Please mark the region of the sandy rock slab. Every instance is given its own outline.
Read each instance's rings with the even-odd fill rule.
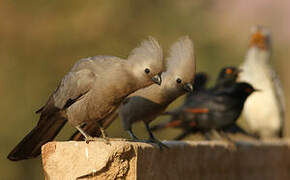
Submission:
[[[161,150],[157,146],[152,144],[131,142],[122,140],[115,140],[107,144],[101,141],[94,141],[89,143],[72,141],[64,142],[52,142],[45,144],[42,148],[42,161],[46,180],[94,179],[107,179],[154,180],[179,180],[177,179],[186,180],[197,179],[210,180],[214,179],[233,180],[255,180],[259,179],[268,180],[276,179],[283,180],[290,180],[290,141],[284,140],[261,142],[256,141],[246,142],[239,142],[236,149],[231,148],[226,142],[218,141],[213,141],[209,142],[203,141],[186,141],[182,142],[172,141],[163,142],[170,148]]]

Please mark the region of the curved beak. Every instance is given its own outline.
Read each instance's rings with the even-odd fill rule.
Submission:
[[[161,77],[161,73],[158,74],[152,77],[152,81],[157,84],[160,85],[161,85],[162,80]]]
[[[194,89],[191,83],[185,83],[187,84],[183,84],[183,87],[185,91],[192,93]]]

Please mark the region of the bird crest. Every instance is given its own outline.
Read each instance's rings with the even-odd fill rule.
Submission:
[[[250,41],[250,47],[256,47],[263,50],[268,50],[270,45],[270,32],[265,28],[261,26],[256,26],[252,29],[252,33]]]
[[[150,67],[154,70],[154,69],[158,71],[161,67],[163,71],[164,66],[163,55],[163,51],[160,45],[156,39],[150,36],[149,37],[149,38],[145,40],[143,40],[139,46],[132,50],[128,58],[129,61],[132,61],[132,63],[137,63],[141,65],[146,65]]]
[[[169,57],[167,59],[167,69],[166,74],[173,77],[179,76],[183,81],[188,82],[192,82],[195,72],[195,65],[194,46],[192,40],[187,36],[183,36],[185,37],[182,37],[176,42],[171,46],[170,51]]]

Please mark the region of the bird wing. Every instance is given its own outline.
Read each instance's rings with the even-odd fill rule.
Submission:
[[[284,125],[285,117],[285,113],[286,107],[285,98],[282,85],[277,73],[272,69],[271,68],[272,81],[274,85],[274,89],[275,95],[278,101],[279,111],[280,111],[280,115],[282,122],[281,122],[282,124],[282,128]]]
[[[35,113],[41,113],[42,115],[43,116],[51,114],[56,111],[60,111],[59,110],[68,108],[70,106],[75,102],[80,99],[92,88],[92,84],[93,84],[97,76],[93,71],[85,67],[90,67],[87,61],[81,61],[77,63],[76,64],[73,68],[61,81],[56,89],[49,98],[46,104]],[[82,66],[82,68],[76,67],[78,66]]]
[[[97,79],[101,80],[100,76],[104,78],[103,74],[108,72],[112,68],[119,65],[125,61],[120,58],[112,56],[93,56],[95,57],[84,58],[80,60],[76,63],[68,74],[64,77],[56,91],[54,92],[53,96],[56,106],[60,108],[66,108],[79,99],[91,89],[93,84]]]
[[[54,91],[53,97],[55,104],[55,106],[61,109],[65,109],[67,108],[82,97],[84,95],[92,88],[92,84],[93,84],[96,78],[96,74],[90,70],[86,69],[82,69],[80,70],[75,72],[71,72],[66,75],[63,79],[55,92]]]
[[[113,65],[119,64],[121,62],[125,60],[114,56],[92,56],[94,57],[83,58],[81,59],[77,62],[75,64],[71,70],[71,72],[79,71],[80,70],[84,69],[88,69],[98,74],[105,72],[108,69]]]

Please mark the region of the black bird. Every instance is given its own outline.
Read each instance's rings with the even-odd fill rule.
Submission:
[[[168,127],[176,127],[181,128],[185,131],[182,134],[175,138],[176,140],[180,140],[184,138],[190,134],[200,132],[205,135],[209,139],[208,135],[213,131],[224,132],[240,132],[247,135],[250,135],[236,124],[236,121],[240,115],[244,105],[244,103],[249,95],[256,91],[251,85],[247,83],[242,82],[240,83],[235,83],[228,87],[213,91],[209,91],[203,92],[203,98],[196,98],[192,101],[175,110],[165,113],[172,116],[172,117],[169,121],[152,127],[152,131]]]
[[[224,88],[228,87],[235,83],[241,71],[239,68],[233,66],[230,66],[222,68],[220,72],[216,81],[216,83],[214,87],[209,90],[211,91],[215,91]]]
[[[209,94],[213,94],[211,93],[227,87],[235,83],[241,70],[236,67],[232,66],[225,66],[227,67],[222,68],[219,74],[215,84],[213,88],[207,89],[206,87],[208,78],[207,74],[203,72],[197,73],[196,74],[193,82],[194,88],[194,92],[188,94],[186,97],[183,105],[175,110],[173,111],[178,112],[182,111],[183,107],[185,107],[193,101],[196,102],[196,101],[201,102],[207,99]],[[162,123],[158,125],[152,126],[152,130],[154,131],[162,129],[166,127],[170,127],[174,126],[176,122],[173,122],[173,124],[169,123]],[[183,137],[183,135],[188,134],[188,132],[187,128],[189,128],[185,122],[183,129],[186,130],[182,134],[175,138],[175,139],[179,139]],[[172,117],[174,119],[176,115]],[[163,113],[166,114],[168,113]]]
[[[203,72],[197,73],[196,72],[195,78],[193,82],[194,88],[194,92],[188,94],[185,99],[184,104],[185,105],[191,102],[191,101],[195,101],[196,98],[202,99],[205,94],[205,97],[208,92],[209,91],[213,91],[213,92],[218,90],[229,86],[236,82],[237,79],[239,74],[242,71],[236,67],[232,66],[228,66],[223,68],[222,68],[219,74],[215,84],[213,88],[207,89],[206,87],[208,79],[208,78],[207,74]]]

